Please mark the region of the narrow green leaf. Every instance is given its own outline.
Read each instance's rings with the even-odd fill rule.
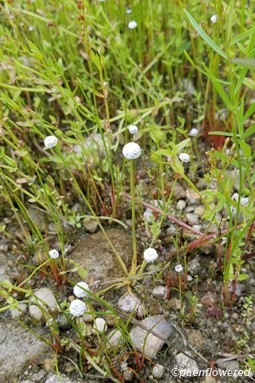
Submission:
[[[234,59],[230,60],[230,61],[246,68],[249,68],[254,69],[255,67],[255,59],[253,58],[238,58]]]
[[[249,108],[243,117],[242,122],[245,122],[255,111],[255,103],[253,103]]]
[[[244,133],[244,138],[246,139],[252,135],[253,134],[255,134],[255,124],[252,124],[249,128],[248,127]]]
[[[184,12],[188,18],[190,22],[197,32],[210,47],[221,56],[226,59],[228,59],[227,55],[226,55],[220,47],[210,38],[196,21],[189,12],[185,9],[184,8]]]

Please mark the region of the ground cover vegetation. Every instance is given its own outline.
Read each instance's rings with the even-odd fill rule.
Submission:
[[[152,361],[133,348],[128,328],[137,319],[135,310],[127,314],[120,312],[116,305],[117,294],[141,294],[149,315],[165,313],[183,329],[188,326],[198,328],[201,310],[217,329],[217,321],[230,317],[235,310],[242,319],[241,332],[225,345],[227,349],[243,355],[241,362],[243,367],[254,367],[251,337],[255,315],[252,285],[254,281],[254,170],[255,54],[255,34],[253,6],[250,1],[138,0],[75,1],[3,0],[0,6],[0,82],[1,92],[0,159],[1,239],[15,263],[15,275],[0,281],[1,315],[8,316],[9,311],[35,300],[44,317],[43,324],[23,313],[19,319],[35,336],[38,327],[45,326],[44,339],[55,352],[55,369],[59,372],[63,358],[72,350],[70,358],[75,367],[73,373],[82,378],[91,372],[116,382],[126,381],[120,365],[124,361],[132,367],[133,381],[145,381]],[[82,237],[93,231],[92,227],[101,232],[122,273],[99,282],[86,269],[72,259],[72,253]],[[114,328],[120,331],[125,340],[124,352],[119,354],[118,348],[105,346],[108,340],[104,322],[97,321],[108,316],[113,317]],[[128,262],[112,241],[107,229],[119,227],[130,234],[131,246]],[[52,287],[58,302],[58,312],[50,312],[34,294],[40,285]],[[166,288],[160,311],[150,302],[150,293],[159,284]],[[90,314],[96,330],[89,334],[83,315]],[[58,318],[61,313],[70,325],[68,335],[59,325]],[[202,262],[193,276],[190,266],[199,256]],[[215,286],[219,287],[216,302],[211,295],[201,301],[201,295],[214,293]]]

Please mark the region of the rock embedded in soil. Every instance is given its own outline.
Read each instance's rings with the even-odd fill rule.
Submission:
[[[153,367],[152,372],[152,374],[154,378],[159,379],[161,379],[163,377],[165,369],[165,367],[161,365],[157,364]]]
[[[0,322],[0,350],[1,348],[0,357],[0,382],[12,382],[13,380],[26,365],[39,361],[40,357],[47,351],[49,351],[49,347],[34,336],[30,332],[14,321],[7,322]]]
[[[87,235],[79,241],[77,246],[70,256],[73,261],[77,263],[88,272],[88,278],[91,282],[101,280],[109,280],[121,277],[123,276],[123,270],[113,250],[102,232],[98,231],[97,233]],[[124,229],[116,228],[106,228],[105,231],[108,237],[126,265],[130,265],[132,257],[132,243],[130,231],[125,231]]]
[[[187,213],[186,216],[188,223],[191,226],[198,225],[199,222],[198,217],[196,214],[192,213]]]
[[[131,313],[133,312],[135,313],[138,309],[138,308],[141,303],[141,301],[135,294],[127,292],[122,296],[119,299],[117,303],[118,308],[127,313]]]
[[[38,305],[46,306],[47,307],[53,312],[59,311],[58,310],[59,308],[58,303],[51,289],[46,287],[41,287],[34,292],[35,298],[33,298],[33,302],[35,303],[36,302],[37,304],[37,298],[38,300]]]
[[[199,369],[197,364],[195,360],[182,353],[180,353],[175,356],[175,364],[173,370],[176,369],[180,372],[181,372],[183,378],[190,378],[194,377],[194,373],[197,376]],[[187,351],[186,354],[189,354]]]
[[[152,291],[152,295],[156,298],[164,298],[166,294],[166,287],[164,286],[157,286],[155,287],[154,287]]]
[[[133,345],[136,349],[147,357],[152,359],[156,357],[157,354],[162,347],[165,342],[173,332],[173,328],[171,324],[166,321],[163,316],[159,315],[148,317],[140,322],[140,326],[136,326],[131,330],[130,335]],[[158,335],[159,337],[155,336]]]
[[[186,192],[186,197],[188,205],[198,205],[201,201],[201,197],[192,189],[187,189]]]

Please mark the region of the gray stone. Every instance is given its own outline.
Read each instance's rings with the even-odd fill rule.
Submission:
[[[107,342],[107,347],[122,347],[124,344],[124,338],[120,330],[113,329],[108,335],[107,338],[108,344]]]
[[[198,217],[202,217],[205,211],[205,207],[201,205],[197,207],[196,207],[194,211],[194,215],[195,213]]]
[[[177,209],[181,211],[186,207],[186,203],[185,200],[181,199],[177,202],[176,208],[177,206]]]
[[[164,286],[157,286],[155,287],[154,287],[152,291],[152,295],[157,298],[164,298],[166,294],[166,287]]]
[[[33,222],[39,229],[39,230],[44,232],[45,231],[48,229],[48,217],[46,213],[45,213],[41,210],[34,208],[36,207],[30,206],[27,211],[29,216],[29,217]]]
[[[140,322],[141,326],[136,326],[132,329],[130,333],[130,337],[135,348],[149,358],[154,358],[162,347],[165,342],[173,332],[173,328],[171,324],[166,321],[163,316],[159,315],[148,317]],[[158,335],[159,337],[155,336]]]
[[[98,231],[97,233],[91,234],[86,236],[81,240],[73,252],[70,256],[74,262],[76,262],[87,271],[91,282],[101,280],[111,279],[121,277],[123,276],[123,271],[115,253],[102,232]],[[131,233],[119,228],[106,228],[105,231],[112,244],[127,266],[130,265],[132,257],[132,244]]]
[[[138,308],[141,303],[140,299],[134,294],[132,293],[126,292],[123,296],[119,298],[117,305],[121,310],[127,313],[136,312]]]
[[[186,196],[186,194],[184,189],[177,181],[176,184],[175,184],[173,193],[174,199],[178,200],[180,199],[184,199]]]
[[[198,206],[199,202],[200,204],[201,198],[193,189],[187,189],[186,192],[186,198],[189,205],[193,205],[197,204]]]
[[[39,305],[37,306],[45,306],[51,309],[52,312],[54,312],[58,311],[59,307],[56,299],[51,289],[46,287],[42,287],[40,288],[34,292],[35,297],[32,298],[33,302],[35,302]]]
[[[91,233],[91,234],[96,232],[98,228],[98,224],[97,220],[96,220],[92,217],[93,218],[89,217],[86,217],[83,222],[83,224],[87,232]]]
[[[191,378],[196,374],[198,373],[199,369],[197,364],[196,361],[186,355],[182,353],[180,353],[175,356],[175,364],[174,369],[176,369],[181,372],[183,378]],[[188,352],[185,354],[189,354]]]
[[[186,216],[188,223],[190,226],[197,225],[198,225],[199,222],[198,217],[196,214],[192,213],[187,213]]]
[[[7,323],[3,322],[0,322],[0,350],[1,348],[0,357],[0,382],[11,382],[20,372],[26,365],[30,364],[32,360],[36,360],[41,355],[47,351],[49,351],[49,347],[44,343],[40,341],[27,330],[17,323],[13,321]]]
[[[14,319],[19,317],[26,311],[27,307],[27,305],[23,303],[19,303],[18,305],[19,306],[10,310],[11,314],[11,317]]]
[[[75,381],[64,376],[65,375],[59,375],[55,374],[48,377],[48,379],[44,382],[47,383],[76,383],[84,381],[84,380],[75,379]]]

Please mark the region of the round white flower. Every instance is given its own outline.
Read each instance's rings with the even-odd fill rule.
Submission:
[[[183,270],[182,264],[181,266],[180,264],[175,266],[175,271],[178,273],[182,272]]]
[[[147,248],[144,252],[143,257],[144,255],[144,260],[148,263],[156,261],[158,257],[158,255],[157,251],[153,248]]]
[[[79,299],[76,299],[72,301],[69,308],[70,314],[71,314],[76,317],[82,316],[86,310],[87,308],[85,303]]]
[[[133,29],[137,27],[137,22],[133,20],[128,23],[128,27],[129,29]]]
[[[128,143],[124,146],[122,151],[125,158],[130,159],[135,159],[139,157],[140,157],[141,153],[142,150],[138,144],[134,142],[129,142],[131,143]]]
[[[87,292],[89,289],[89,288],[88,284],[82,281],[79,282],[74,286],[73,291],[74,295],[79,298],[83,298],[83,297],[87,296]]]
[[[183,162],[187,163],[190,162],[190,157],[189,155],[185,153],[181,153],[179,156],[180,161]]]
[[[126,9],[126,14],[131,14],[132,12],[133,11],[129,8]]]
[[[44,144],[46,149],[52,148],[52,147],[56,146],[58,142],[58,138],[54,136],[47,136],[44,140]]]
[[[135,135],[138,131],[138,127],[135,125],[129,125],[128,128],[130,134]]]
[[[49,254],[50,258],[51,258],[55,259],[59,257],[59,252],[55,249],[51,249],[53,250],[50,250],[48,254]]]
[[[211,20],[212,23],[216,23],[218,19],[218,15],[217,14],[213,14],[215,15],[212,15],[210,20]]]
[[[192,137],[196,137],[198,134],[198,129],[196,128],[192,128],[189,133],[188,135]]]

